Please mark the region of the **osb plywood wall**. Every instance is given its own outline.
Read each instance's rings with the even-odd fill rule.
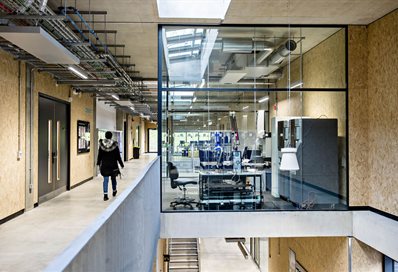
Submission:
[[[95,131],[94,120],[94,101],[93,97],[89,94],[82,94],[78,96],[74,96],[71,105],[71,135],[70,148],[71,152],[70,165],[70,182],[71,186],[75,185],[85,180],[89,179],[93,177],[94,157],[94,135]],[[77,120],[85,121],[90,123],[90,129],[91,151],[88,153],[77,154]]]
[[[383,255],[379,252],[370,247],[363,243],[353,238],[352,247],[352,271],[362,271],[383,272]]]
[[[350,139],[349,148],[349,166],[350,164],[349,179],[350,183],[349,190],[349,201],[351,206],[362,205],[368,205],[370,187],[368,181],[369,174],[368,153],[368,125],[369,121],[368,100],[367,78],[368,70],[367,30],[367,26],[350,26],[348,30],[348,53],[349,91],[349,135]]]
[[[2,140],[0,146],[0,182],[0,220],[25,208],[25,205],[25,111],[25,65],[21,64],[22,77],[21,84],[21,93],[20,102],[21,100],[20,125],[21,131],[20,135],[21,145],[21,149],[23,155],[21,160],[17,160],[18,144],[18,62],[13,60],[11,56],[0,50],[0,137]]]
[[[368,28],[368,86],[369,102],[368,106],[369,116],[369,135],[368,133],[369,147],[368,155],[369,161],[369,205],[398,216],[398,117],[398,52],[397,48],[398,42],[398,9],[396,11],[373,23]]]
[[[350,205],[364,205],[373,207],[398,216],[398,188],[397,184],[398,168],[398,113],[397,109],[398,101],[398,51],[396,50],[398,42],[398,10],[365,27],[354,26],[349,28],[349,103],[350,141]]]
[[[269,271],[276,272],[284,272],[289,271],[289,249],[292,249],[296,255],[296,261],[300,263],[307,271],[321,271],[336,272],[347,271],[348,267],[348,245],[347,238],[343,237],[316,237],[312,238],[270,238],[269,259]]]

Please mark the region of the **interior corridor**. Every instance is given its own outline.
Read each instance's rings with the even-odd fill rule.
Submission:
[[[260,271],[257,266],[251,258],[245,259],[238,246],[237,243],[227,243],[224,238],[205,238],[200,240],[200,244],[201,272],[215,272],[213,271],[221,272],[258,272]]]
[[[109,201],[103,201],[102,186],[102,177],[99,176],[93,179],[42,204],[38,207],[4,224],[0,225],[0,271],[41,271],[75,239],[82,232],[116,199],[111,196]],[[118,178],[118,196],[132,183],[137,182],[136,178],[145,171],[146,166],[157,156],[153,154],[142,155],[140,159],[125,162],[125,167],[122,171],[122,179]]]

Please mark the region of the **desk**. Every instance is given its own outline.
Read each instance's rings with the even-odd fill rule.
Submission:
[[[243,207],[246,205],[254,205],[252,206],[261,205],[263,197],[263,181],[264,171],[259,171],[240,171],[236,172],[230,171],[200,171],[199,176],[199,201],[202,206],[208,206],[211,204],[215,204],[219,209],[220,205],[226,207],[236,205]]]

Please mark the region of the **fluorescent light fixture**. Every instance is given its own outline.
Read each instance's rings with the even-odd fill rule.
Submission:
[[[244,110],[249,108],[249,106],[245,106],[241,109]]]
[[[201,119],[197,119],[197,122],[201,121],[199,120]]]
[[[218,118],[218,121],[222,120],[220,119],[222,118]]]
[[[31,26],[0,26],[0,36],[6,39],[25,51],[48,64],[79,64],[80,62],[79,58],[77,57],[60,43],[41,27]]]
[[[290,88],[293,89],[299,87],[301,87],[303,84],[303,82],[296,82],[292,84]]]
[[[188,108],[192,109],[193,108],[192,105]]]
[[[78,76],[83,79],[88,79],[88,77],[86,73],[81,69],[76,66],[68,66],[68,70],[69,70]]]
[[[157,0],[158,13],[160,18],[181,18],[220,19],[224,19],[225,16],[231,1],[232,0],[194,0],[196,1],[188,0]]]
[[[144,117],[144,114],[142,113],[139,114],[141,115],[139,116]]]
[[[246,115],[241,116],[244,118],[247,118],[249,116],[245,114]]]
[[[187,96],[191,97],[195,94],[194,93],[193,91],[174,91],[176,92],[172,92],[171,95],[174,96],[178,96],[182,97],[183,96]]]
[[[206,125],[206,124],[204,124],[203,126],[205,129]]]
[[[111,94],[111,95],[114,99],[119,100],[119,96],[115,94]]]
[[[187,122],[187,119],[181,119],[180,122]]]
[[[262,103],[269,100],[269,97],[264,97],[258,100],[260,101],[257,102]]]
[[[212,125],[212,121],[209,121],[208,124],[209,126]]]
[[[135,111],[135,108],[132,106],[128,107],[133,111]]]
[[[192,101],[193,103],[196,102],[197,98],[198,97],[194,97]]]

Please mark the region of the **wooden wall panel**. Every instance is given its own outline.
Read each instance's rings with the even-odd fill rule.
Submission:
[[[382,254],[374,249],[359,241],[360,240],[353,239],[352,246],[352,271],[362,271],[383,272],[383,254]]]
[[[0,49],[0,137],[2,140],[0,146],[0,219],[4,218],[25,208],[25,72],[25,64],[21,64],[21,103],[20,122],[21,133],[20,135],[22,156],[21,160],[17,160],[18,146],[18,62],[12,59],[14,58]]]
[[[367,30],[367,26],[350,26],[348,30],[348,48],[349,96],[349,136],[350,140],[349,147],[349,166],[350,164],[349,179],[350,183],[349,190],[349,201],[351,206],[364,206],[369,205],[368,201],[369,197],[369,184],[368,179],[369,175],[368,144],[368,121],[369,117],[368,104],[367,73],[368,69]]]
[[[70,151],[71,149],[70,170],[70,179],[71,186],[75,185],[85,180],[89,179],[93,177],[93,173],[94,163],[96,163],[94,156],[94,135],[95,131],[94,116],[95,113],[93,108],[94,106],[94,100],[91,94],[82,94],[78,96],[74,96],[71,105],[71,127],[70,125],[71,132]],[[77,122],[78,120],[90,122],[90,131],[91,149],[89,153],[77,154]]]
[[[368,84],[369,102],[368,106],[369,116],[369,168],[370,172],[369,179],[369,202],[371,206],[384,211],[398,216],[398,187],[397,185],[398,175],[398,69],[398,9],[368,26],[368,50],[369,54],[368,71]]]
[[[315,237],[311,238],[270,238],[269,240],[270,246],[268,263],[269,261],[269,272],[284,272],[289,271],[289,249],[291,249],[295,252],[297,261],[308,271],[321,271],[336,272],[347,271],[348,267],[348,245],[347,238],[343,237]]]

